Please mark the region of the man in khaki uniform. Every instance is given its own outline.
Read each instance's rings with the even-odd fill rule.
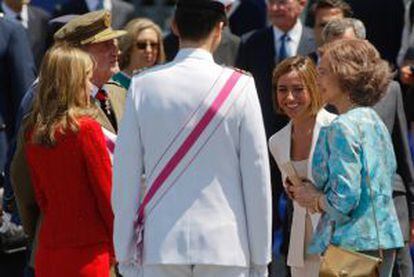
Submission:
[[[55,33],[54,38],[56,44],[68,44],[83,49],[91,55],[96,63],[92,78],[93,87],[91,93],[91,98],[99,108],[96,120],[102,125],[102,127],[111,133],[116,134],[118,126],[123,114],[126,91],[118,83],[108,82],[112,75],[119,71],[118,60],[118,53],[119,51],[116,38],[125,34],[125,31],[112,30],[110,13],[106,11],[97,11],[88,13],[77,17],[71,20]],[[36,249],[36,241],[41,220],[41,215],[35,199],[33,190],[30,179],[29,169],[27,165],[25,155],[24,134],[24,128],[20,128],[16,152],[13,159],[11,167],[11,177],[18,207],[24,229],[30,240],[34,241],[31,260],[31,265],[33,265],[33,260]],[[30,93],[35,93],[36,89],[34,87]]]

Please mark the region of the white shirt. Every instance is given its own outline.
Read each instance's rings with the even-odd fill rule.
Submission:
[[[292,29],[287,32],[287,34],[289,38],[286,42],[287,53],[291,56],[295,56],[297,53],[303,28],[302,24],[300,20],[297,20],[297,22],[293,27]],[[273,31],[275,40],[275,53],[277,53],[276,57],[279,57],[279,54],[281,42],[281,38],[285,33],[277,27],[273,25]]]
[[[86,3],[89,10],[90,11],[95,11],[98,5],[100,0],[85,0]],[[103,7],[105,10],[112,11],[112,4],[111,0],[103,0]]]
[[[27,29],[28,27],[28,8],[26,4],[22,5],[22,9],[20,13],[20,14],[17,13],[8,6],[7,5],[4,1],[0,4],[2,5],[2,9],[4,13],[5,18],[13,20],[20,23],[21,24]],[[20,16],[22,20],[21,21],[16,18],[19,15],[21,15]]]

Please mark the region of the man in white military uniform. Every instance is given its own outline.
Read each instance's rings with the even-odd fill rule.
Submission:
[[[112,203],[115,216],[114,231],[114,245],[120,273],[125,277],[136,276],[176,277],[195,276],[233,277],[252,276],[267,276],[267,265],[270,261],[271,251],[271,202],[270,179],[266,141],[260,107],[253,79],[249,75],[215,64],[211,54],[220,42],[222,28],[227,21],[223,4],[213,0],[178,0],[172,28],[180,39],[180,51],[172,62],[148,70],[134,77],[128,95],[124,117],[120,127],[114,158],[114,177]],[[142,174],[146,175],[147,192],[140,191]]]

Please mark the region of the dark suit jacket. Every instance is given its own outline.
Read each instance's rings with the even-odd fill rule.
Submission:
[[[111,10],[112,18],[112,27],[115,29],[120,29],[124,27],[128,22],[134,18],[135,14],[134,6],[132,4],[124,2],[123,0],[112,0],[112,12]],[[60,16],[68,14],[83,14],[89,12],[87,4],[84,0],[71,0],[64,4],[54,13],[54,17]]]
[[[405,240],[408,241],[409,237],[409,218],[414,219],[414,169],[409,148],[407,127],[400,86],[397,82],[392,81],[384,97],[373,107],[386,125],[392,137],[392,140],[397,161],[397,174],[395,175],[393,187],[394,195],[394,201]]]
[[[225,65],[230,66],[234,66],[236,60],[238,48],[239,48],[240,38],[232,34],[228,28],[224,28],[222,35],[222,40],[220,44],[216,50],[213,54],[214,59],[216,63]],[[179,41],[177,35],[176,37],[171,31],[164,39],[163,44],[164,42],[164,47],[167,61],[170,61],[174,59],[178,51],[179,47]]]
[[[275,40],[272,26],[243,36],[240,46],[236,66],[252,73],[254,78],[261,106],[267,139],[268,138],[285,126],[288,121],[287,117],[280,114],[275,111],[273,104],[272,73],[276,65]],[[272,186],[273,209],[274,213],[273,228],[283,226],[284,230],[284,243],[282,246],[282,252],[287,253],[288,247],[291,217],[293,209],[291,205],[292,203],[288,201],[287,212],[287,218],[282,222],[279,217],[278,201],[279,197],[284,191],[279,170],[273,159],[270,158]],[[312,30],[304,26],[298,49],[298,54],[306,55],[316,50],[316,44]]]
[[[35,78],[35,68],[29,42],[24,28],[18,23],[0,17],[0,108],[0,172],[3,171],[4,164],[7,151],[7,147],[14,133],[15,120],[19,105],[21,100]]]
[[[28,9],[28,28],[26,29],[34,59],[36,68],[39,68],[43,57],[47,49],[48,43],[48,32],[49,28],[48,24],[50,17],[50,15],[42,9],[31,5],[27,5]],[[3,12],[1,6],[0,7],[0,11]]]
[[[35,61],[36,67],[39,68],[44,55],[47,49],[48,33],[49,28],[48,24],[50,17],[50,15],[41,9],[30,5],[28,7],[28,29],[27,29],[32,51]]]
[[[242,35],[251,31],[261,29],[266,27],[266,22],[267,18],[266,7],[265,1],[261,0],[241,0],[239,5],[234,12],[230,15],[229,20],[229,25],[232,33],[238,36],[242,36]]]

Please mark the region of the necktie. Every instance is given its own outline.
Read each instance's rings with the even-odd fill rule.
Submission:
[[[98,0],[98,2],[96,6],[95,10],[100,10],[104,9],[103,0]]]
[[[117,130],[117,124],[116,120],[115,115],[112,108],[111,103],[109,100],[108,94],[105,90],[101,89],[100,89],[96,95],[95,98],[99,101],[100,105],[101,108],[111,123],[116,132]]]
[[[282,35],[280,39],[280,44],[278,56],[278,61],[279,63],[290,56],[290,54],[288,50],[287,43],[288,43],[290,39],[288,35],[286,33]]]

